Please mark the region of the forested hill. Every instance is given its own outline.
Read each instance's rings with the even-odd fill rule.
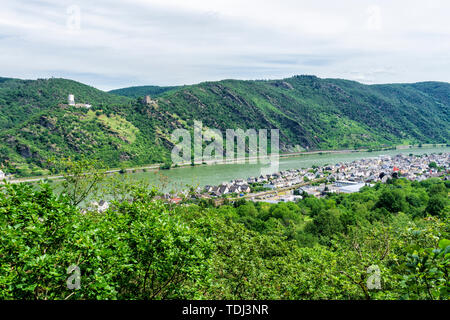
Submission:
[[[193,120],[201,120],[205,126],[224,130],[229,128],[256,129],[279,128],[282,150],[354,148],[409,143],[448,143],[450,139],[450,83],[428,82],[411,84],[366,85],[351,81],[335,79],[322,79],[312,76],[295,76],[284,80],[254,81],[225,80],[180,87],[158,87],[150,86],[119,89],[108,93],[71,80],[55,79],[24,80],[0,78],[0,161],[6,168],[22,175],[36,174],[46,166],[46,160],[50,157],[72,156],[77,157],[84,155],[101,159],[109,166],[122,166],[163,162],[168,159],[172,145],[169,140],[170,134],[175,128],[191,128]],[[68,93],[75,95],[76,103],[87,103],[93,106],[89,109],[67,105]],[[149,94],[153,100],[149,105],[142,98]]]
[[[121,97],[109,94],[97,89],[75,81],[63,79],[49,79],[27,80],[0,78],[0,129],[10,128],[17,124],[21,124],[30,119],[32,115],[46,111],[52,110],[56,108],[61,104],[66,104],[69,93],[74,94],[78,103],[91,103],[99,106],[104,105],[114,105],[128,103],[128,99]]]
[[[181,87],[179,86],[168,86],[164,87],[158,86],[136,86],[134,87],[130,87],[113,90],[109,91],[109,93],[111,93],[127,97],[135,98],[142,97],[148,95],[152,97],[156,97],[167,91],[177,89]]]
[[[285,149],[294,145],[309,149],[313,148],[346,148],[414,142],[445,142],[449,141],[450,99],[450,83],[430,82],[407,84],[375,85],[370,86],[351,81],[335,79],[322,79],[312,76],[296,76],[288,79],[267,81],[249,81],[227,80],[216,82],[207,82],[158,93],[159,99],[158,105],[162,110],[180,115],[184,119],[201,119],[206,125],[224,130],[228,128],[280,128]],[[135,87],[113,91],[119,94],[129,95],[141,88],[141,96],[153,93],[145,87]]]
[[[310,76],[300,76],[278,81],[241,81],[231,80],[204,83],[161,95],[160,105],[164,110],[183,115],[188,118],[202,119],[205,124],[223,129],[237,127],[252,128],[264,128],[273,127],[280,128],[283,143],[293,145],[297,144],[304,148],[347,148],[406,142],[445,142],[449,140],[450,116],[450,85],[446,83],[433,83],[369,86],[347,80],[321,79]]]

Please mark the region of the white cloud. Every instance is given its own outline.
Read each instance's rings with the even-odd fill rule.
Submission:
[[[448,1],[430,0],[425,3],[417,0],[378,1],[286,0],[279,1],[233,0],[132,0],[128,1],[110,0],[62,0],[7,0],[0,11],[0,76],[7,76],[31,78],[57,76],[69,77],[105,89],[130,85],[148,84],[171,85],[229,78],[251,79],[256,78],[275,78],[307,73],[325,77],[349,78],[369,83],[390,82],[407,82],[429,80],[450,81],[450,24],[448,17],[450,6]]]

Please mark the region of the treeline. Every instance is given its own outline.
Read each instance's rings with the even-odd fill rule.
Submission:
[[[167,91],[172,90],[179,88],[179,86],[136,86],[134,87],[130,87],[112,90],[108,92],[110,93],[131,98],[141,98],[145,96],[149,95],[154,98],[158,96]]]
[[[418,182],[397,179],[371,187],[365,187],[360,193],[331,195],[320,199],[306,197],[297,203],[268,204],[247,202],[242,200],[216,207],[202,199],[195,204],[175,205],[156,200],[158,191],[138,183],[124,183],[123,175],[120,182],[109,190],[115,199],[107,211],[83,210],[75,206],[77,189],[68,182],[58,196],[47,183],[35,187],[25,184],[3,185],[0,194],[0,299],[442,299],[449,300],[450,223],[449,181],[434,179]],[[69,266],[78,266],[81,273],[80,289],[69,290],[67,286]]]

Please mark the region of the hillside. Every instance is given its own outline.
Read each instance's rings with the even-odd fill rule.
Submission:
[[[57,108],[60,103],[67,103],[67,97],[69,92],[75,95],[77,102],[84,103],[92,103],[98,105],[111,105],[128,103],[127,99],[106,93],[100,90],[71,80],[61,79],[46,79],[30,80],[8,79],[0,80],[0,129],[10,128],[27,120],[33,115],[47,110]]]
[[[310,76],[300,76],[278,81],[244,81],[228,80],[217,82],[208,82],[161,95],[159,104],[162,110],[182,115],[188,119],[202,119],[204,124],[222,129],[239,127],[244,128],[280,128],[282,140],[285,148],[298,144],[303,148],[318,149],[346,148],[419,142],[445,142],[449,140],[450,100],[448,96],[450,85],[446,83],[440,83],[369,86],[346,80],[322,79]]]
[[[149,163],[162,162],[169,146],[166,138],[162,143],[159,139],[160,135],[168,136],[171,127],[163,124],[173,120],[171,115],[160,114],[157,120],[150,117],[146,106],[139,100],[116,96],[71,80],[55,79],[28,81],[14,79],[0,83],[0,163],[20,176],[42,174],[42,168],[47,168],[47,159],[54,157],[70,156],[77,158],[84,155],[102,160],[107,166],[133,165],[139,163]],[[67,97],[69,93],[75,94],[76,103],[90,103],[93,109],[80,108],[67,105]]]
[[[148,95],[152,97],[156,97],[167,91],[172,90],[179,88],[181,87],[177,86],[169,86],[165,87],[155,86],[134,86],[136,87],[132,87],[117,89],[109,91],[109,93],[127,97],[134,98],[142,97]]]
[[[175,128],[192,128],[192,120],[201,120],[205,126],[224,130],[230,128],[280,129],[280,141],[283,151],[306,149],[326,149],[372,147],[405,143],[448,143],[450,139],[450,83],[429,82],[412,84],[366,85],[351,81],[335,79],[322,79],[312,76],[297,76],[282,80],[258,81],[225,80],[217,82],[206,82],[190,86],[165,88],[159,87],[138,87],[121,89],[108,93],[71,80],[57,79],[24,80],[0,78],[0,163],[19,175],[39,174],[50,157],[72,156],[76,158],[82,155],[103,160],[106,165],[116,167],[163,162],[167,160],[172,145],[169,140],[170,134]],[[91,110],[66,105],[68,93],[74,94],[77,103],[88,103],[92,105]],[[148,94],[153,96],[155,103],[145,104],[140,97]]]

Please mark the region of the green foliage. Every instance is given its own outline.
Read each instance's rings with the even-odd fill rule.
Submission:
[[[398,212],[405,211],[406,205],[406,199],[403,191],[399,189],[394,189],[396,190],[385,190],[381,195],[378,201],[377,206],[381,208],[385,208],[387,211],[396,213]]]
[[[407,255],[407,261],[405,265],[407,273],[403,278],[401,283],[403,288],[408,288],[405,292],[404,298],[413,299],[428,299],[433,300],[437,299],[448,300],[450,299],[449,273],[450,269],[450,240],[446,239],[439,240],[438,248],[417,248]]]
[[[440,216],[443,211],[448,203],[448,198],[438,195],[434,195],[430,197],[426,210],[429,214],[436,216]]]
[[[63,194],[67,196],[72,205],[76,206],[85,201],[87,197],[95,197],[98,192],[100,184],[105,178],[105,171],[101,169],[102,165],[96,161],[84,159],[78,161],[74,161],[70,158],[65,159],[60,159],[51,161],[54,171],[63,175],[63,180],[62,184],[63,190]]]
[[[211,251],[211,244],[208,238],[200,237],[195,229],[186,225],[163,204],[149,201],[146,193],[135,193],[133,202],[114,203],[114,209],[100,215],[92,212],[81,214],[66,196],[55,198],[47,185],[40,186],[37,191],[26,185],[4,185],[0,198],[0,271],[0,299],[153,299],[198,297],[203,282],[208,280],[207,270]],[[71,291],[66,286],[67,275],[66,270],[71,265],[78,265],[81,271],[81,289]]]
[[[109,91],[109,93],[132,98],[138,98],[143,97],[149,95],[152,97],[156,97],[167,91],[176,89],[179,87],[175,86],[169,86],[165,87],[155,86],[135,86],[137,87],[132,87],[117,89]]]
[[[166,161],[166,162],[160,165],[160,169],[164,170],[168,170],[171,169],[172,165],[172,162],[170,161]]]
[[[329,242],[327,240],[335,234],[343,232],[344,228],[340,219],[339,218],[339,211],[335,209],[330,209],[332,210],[322,211],[315,216],[313,222],[312,222],[306,226],[305,231],[322,238],[325,239],[321,241],[323,244],[327,244]]]
[[[4,184],[0,190],[0,299],[442,299],[449,300],[450,210],[449,205],[437,206],[435,199],[448,200],[447,189],[440,179],[431,179],[418,183],[396,178],[391,184],[378,184],[372,188],[367,187],[355,194],[332,194],[320,199],[308,197],[296,203],[271,204],[244,200],[228,201],[216,208],[211,201],[202,200],[197,204],[174,205],[158,198],[158,191],[145,183],[127,180],[127,176],[116,174],[110,176],[101,184],[103,196],[112,199],[109,209],[101,213],[80,208],[74,205],[82,198],[70,196],[74,184],[85,186],[82,190],[100,187],[89,173],[93,164],[86,161],[65,160],[67,186],[58,197],[49,185]],[[73,265],[79,266],[81,274],[80,290],[71,290],[66,286],[69,276],[67,268]]]

